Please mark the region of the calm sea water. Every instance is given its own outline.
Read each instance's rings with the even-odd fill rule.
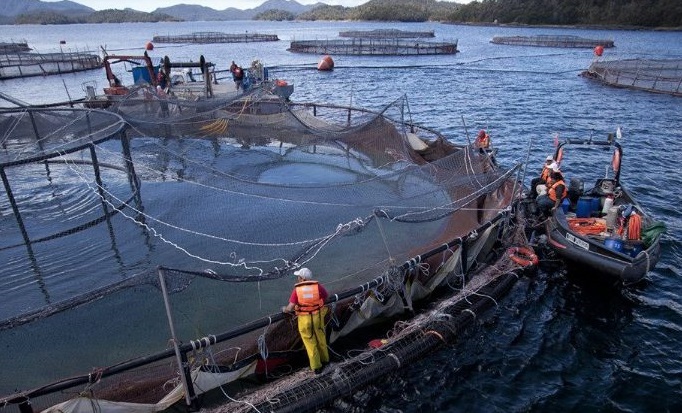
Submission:
[[[254,58],[271,67],[270,74],[295,84],[294,100],[353,104],[377,109],[405,94],[409,99],[412,119],[460,140],[480,128],[488,128],[503,165],[524,159],[530,141],[529,173],[534,175],[551,149],[555,133],[563,137],[603,136],[622,127],[624,154],[622,179],[643,205],[669,228],[662,241],[662,259],[643,285],[626,292],[606,291],[568,281],[562,272],[539,272],[535,277],[521,280],[495,308],[458,342],[366,388],[329,411],[354,407],[354,411],[407,412],[430,411],[453,412],[517,412],[521,411],[642,412],[682,411],[682,361],[679,350],[682,339],[682,232],[679,155],[682,150],[682,98],[604,86],[578,76],[593,60],[593,50],[502,46],[489,43],[494,35],[570,34],[584,37],[614,39],[616,47],[605,51],[605,58],[682,58],[682,32],[619,31],[455,26],[438,24],[392,24],[331,22],[305,23],[197,22],[183,23],[56,26],[1,26],[0,41],[25,40],[40,53],[58,50],[61,39],[65,50],[97,50],[103,45],[111,54],[140,54],[153,35],[203,31],[276,33],[282,41],[270,43],[170,46],[157,45],[151,54],[154,59],[167,55],[176,60],[198,59],[200,55],[225,70],[233,60],[247,67]],[[458,41],[461,52],[454,56],[388,57],[333,56],[337,69],[329,73],[314,70],[319,56],[290,53],[286,50],[291,40],[336,38],[341,30],[365,30],[388,28],[419,31],[434,30],[439,41]],[[105,78],[101,70],[69,75],[0,82],[2,92],[31,103],[46,103],[84,96],[83,83],[95,80],[102,88]],[[15,361],[17,343],[30,341],[34,332],[29,328],[16,332],[23,337],[0,336],[0,364],[13,366],[0,371],[0,394],[12,390],[18,376],[37,374]],[[3,308],[3,314],[12,314],[12,308]],[[26,380],[40,382],[39,376]]]

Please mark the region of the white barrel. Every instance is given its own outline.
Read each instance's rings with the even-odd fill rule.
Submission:
[[[608,210],[605,220],[606,220],[606,225],[608,229],[614,229],[616,225],[617,219],[618,217],[619,207],[615,206],[611,206]]]
[[[613,206],[614,200],[612,196],[608,196],[604,199],[604,203],[602,209],[602,214],[608,214],[609,211],[612,206]]]

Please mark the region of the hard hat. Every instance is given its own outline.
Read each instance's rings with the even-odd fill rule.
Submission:
[[[312,271],[307,268],[304,267],[294,272],[294,275],[307,280],[312,279]]]

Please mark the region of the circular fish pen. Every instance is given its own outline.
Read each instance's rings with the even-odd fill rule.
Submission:
[[[100,56],[95,53],[86,51],[46,53],[28,53],[9,51],[0,54],[0,79],[8,79],[37,76],[51,75],[76,72],[97,69],[101,68],[102,62]]]
[[[224,43],[240,43],[263,42],[268,42],[279,41],[277,34],[243,33],[204,32],[194,32],[189,34],[169,35],[154,35],[152,41],[154,43],[180,43],[201,44]]]
[[[18,207],[0,203],[3,225],[23,220],[26,236],[17,228],[0,252],[11,285],[2,284],[0,338],[9,346],[23,348],[22,359],[4,361],[4,371],[17,372],[0,394],[24,389],[0,398],[0,404],[77,412],[79,403],[107,411],[126,401],[129,411],[162,410],[178,402],[196,403],[198,395],[250,376],[272,379],[281,372],[302,368],[302,348],[294,320],[278,311],[291,292],[293,271],[303,266],[311,268],[330,293],[331,346],[376,321],[412,312],[415,303],[425,302],[439,287],[468,284],[506,236],[512,205],[518,194],[517,166],[504,170],[468,143],[456,145],[437,132],[413,123],[405,97],[374,111],[331,105],[290,103],[250,97],[222,108],[166,117],[163,125],[125,123],[115,114],[99,111],[65,111],[72,115],[54,119],[51,110],[20,110],[4,117],[7,188]],[[35,175],[45,164],[47,153],[65,167]],[[50,210],[60,211],[52,225],[31,225]],[[36,243],[38,227],[51,239]],[[87,334],[87,344],[72,339]],[[45,360],[47,350],[56,357]]]
[[[581,75],[588,78],[597,80],[611,86],[648,91],[650,92],[668,94],[675,96],[682,96],[682,60],[678,59],[624,59],[622,60],[596,60]]]
[[[358,38],[377,38],[386,39],[409,38],[431,38],[435,37],[435,33],[433,30],[429,31],[407,31],[395,29],[376,29],[374,30],[370,30],[364,31],[360,30],[354,31],[345,31],[339,32],[339,37]]]
[[[453,54],[457,54],[457,41],[451,42],[435,42],[411,40],[407,40],[396,38],[355,38],[348,40],[322,40],[292,41],[288,50],[297,53],[322,54],[349,55],[430,55]]]
[[[614,41],[607,39],[592,39],[571,35],[537,35],[533,36],[494,36],[490,43],[497,44],[523,46],[558,47],[567,48],[592,48],[598,46],[609,48],[614,47]]]

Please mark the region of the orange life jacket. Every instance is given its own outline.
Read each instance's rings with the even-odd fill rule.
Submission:
[[[477,137],[476,142],[477,147],[485,149],[489,148],[490,144],[490,138],[488,134],[485,134],[485,135]]]
[[[547,183],[549,183],[550,176],[551,172],[551,170],[548,165],[544,165],[540,175],[540,179]]]
[[[295,287],[298,303],[296,307],[296,314],[304,314],[315,313],[324,306],[324,301],[321,297],[319,287],[317,281],[304,281],[300,283],[297,283]]]
[[[557,201],[557,195],[556,190],[559,185],[563,185],[564,187],[563,193],[561,199],[566,198],[567,194],[566,187],[564,182],[562,178],[558,180],[553,182],[549,188],[548,193],[548,198],[555,202]]]

